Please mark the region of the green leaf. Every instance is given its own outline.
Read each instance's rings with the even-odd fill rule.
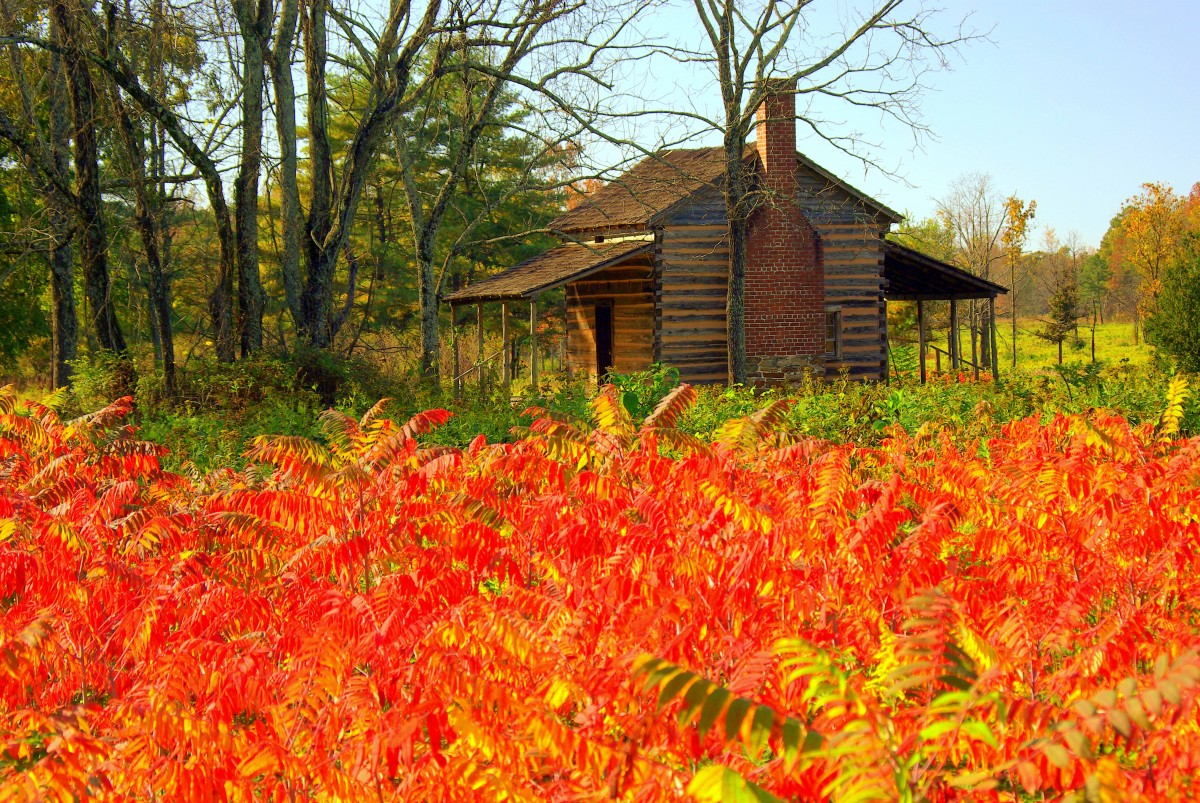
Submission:
[[[979,771],[969,772],[953,776],[949,782],[952,787],[959,788],[969,788],[981,791],[993,788],[998,785],[991,771],[987,770],[981,770]]]
[[[1088,761],[1094,761],[1096,757],[1089,740],[1081,731],[1071,729],[1064,732],[1063,737],[1067,744],[1076,755]]]
[[[716,686],[707,680],[699,679],[697,683],[688,688],[684,698],[684,705],[678,714],[678,721],[680,725],[687,725],[693,720],[703,704],[708,698],[711,692]]]
[[[987,724],[979,720],[972,719],[963,723],[962,727],[962,731],[975,740],[984,742],[994,748],[998,747],[997,740]]]
[[[801,748],[801,726],[798,720],[788,716],[781,725],[785,770],[790,772],[798,761]]]
[[[775,716],[774,710],[768,706],[762,705],[757,705],[754,710],[749,741],[749,745],[754,755],[759,754],[767,744]]]
[[[1080,699],[1074,703],[1074,708],[1081,716],[1086,718],[1095,715],[1097,711],[1096,705],[1089,701]]]
[[[731,741],[738,737],[743,721],[746,717],[752,705],[750,700],[738,697],[731,702],[725,716],[725,741]]]
[[[714,764],[700,769],[689,783],[685,792],[701,803],[784,803],[781,799],[755,784],[744,779],[736,772],[722,765]]]
[[[672,701],[686,688],[699,679],[697,675],[691,672],[685,671],[681,671],[672,677],[663,685],[659,695],[658,706],[660,709]]]
[[[971,681],[961,676],[946,674],[938,677],[939,681],[949,686],[965,691],[970,690],[973,686]]]
[[[1122,736],[1127,739],[1132,735],[1132,723],[1128,714],[1122,710],[1118,709],[1108,712],[1108,719],[1111,726]]]
[[[733,695],[723,688],[718,687],[713,689],[702,708],[698,725],[701,735],[707,734]]]
[[[633,419],[640,419],[640,406],[637,394],[632,391],[625,391],[621,397],[621,403],[624,408]]]
[[[940,720],[922,729],[919,734],[923,741],[932,741],[949,732],[955,730],[959,727],[958,723],[952,720]]]

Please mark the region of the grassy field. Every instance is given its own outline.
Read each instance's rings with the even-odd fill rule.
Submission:
[[[1096,360],[1116,365],[1125,359],[1132,365],[1143,365],[1150,361],[1154,350],[1139,337],[1139,345],[1134,346],[1132,322],[1118,322],[1099,325],[1096,329]],[[1034,334],[1042,326],[1037,319],[1023,319],[1018,321],[1017,353],[1019,369],[1027,371],[1037,371],[1057,364],[1057,345]],[[1073,346],[1070,338],[1063,344],[1063,362],[1091,362],[1091,327],[1079,326],[1079,342]],[[1012,367],[1011,321],[1001,320],[998,332],[999,349],[1001,360],[1000,369],[1002,374]],[[964,328],[960,333],[962,354],[970,358],[970,339]]]

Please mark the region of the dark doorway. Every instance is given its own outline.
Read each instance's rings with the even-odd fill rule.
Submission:
[[[602,385],[607,379],[609,369],[614,365],[614,356],[613,307],[609,304],[600,304],[595,307],[595,332],[597,376]]]

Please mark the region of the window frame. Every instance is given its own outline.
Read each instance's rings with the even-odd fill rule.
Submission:
[[[841,358],[843,345],[842,318],[842,305],[825,305],[825,343],[827,348],[829,341],[830,316],[833,316],[832,320],[834,331],[834,336],[833,340],[834,348],[833,352],[825,351],[824,356],[825,360]]]

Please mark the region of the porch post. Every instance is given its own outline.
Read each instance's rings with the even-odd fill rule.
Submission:
[[[989,311],[989,334],[991,345],[990,351],[991,359],[991,368],[994,381],[999,379],[999,363],[997,351],[997,331],[995,311],[995,296],[993,295],[988,299]]]
[[[919,299],[917,301],[917,309],[919,340],[919,359],[920,381],[924,385],[927,380],[926,357],[926,337],[923,301]]]
[[[509,306],[507,302],[502,302],[502,309],[502,381],[506,394],[510,394],[511,380],[511,371],[510,350],[511,352],[509,317]]]
[[[535,395],[538,391],[538,361],[537,338],[537,300],[535,295],[530,301],[530,371],[531,389]]]
[[[477,378],[478,386],[482,389],[485,383],[484,378],[485,367],[484,362],[485,355],[484,350],[483,304],[484,303],[480,302],[476,304],[476,343],[477,347],[476,366]]]
[[[567,381],[571,380],[571,371],[569,349],[569,321],[570,309],[566,289],[564,289],[563,298],[563,328],[561,362],[561,368]]]
[[[951,297],[950,304],[950,356],[953,369],[957,371],[960,366],[960,357],[959,352],[960,348],[959,337],[957,307],[957,300]]]
[[[457,310],[454,304],[450,304],[451,326],[451,333],[453,356],[452,366],[453,379],[452,377],[453,390],[456,398],[461,397],[462,383],[460,376],[460,353],[457,318]]]
[[[975,381],[979,381],[979,363],[980,359],[979,354],[977,333],[978,323],[975,298],[970,301],[969,323],[971,346],[971,354]]]

